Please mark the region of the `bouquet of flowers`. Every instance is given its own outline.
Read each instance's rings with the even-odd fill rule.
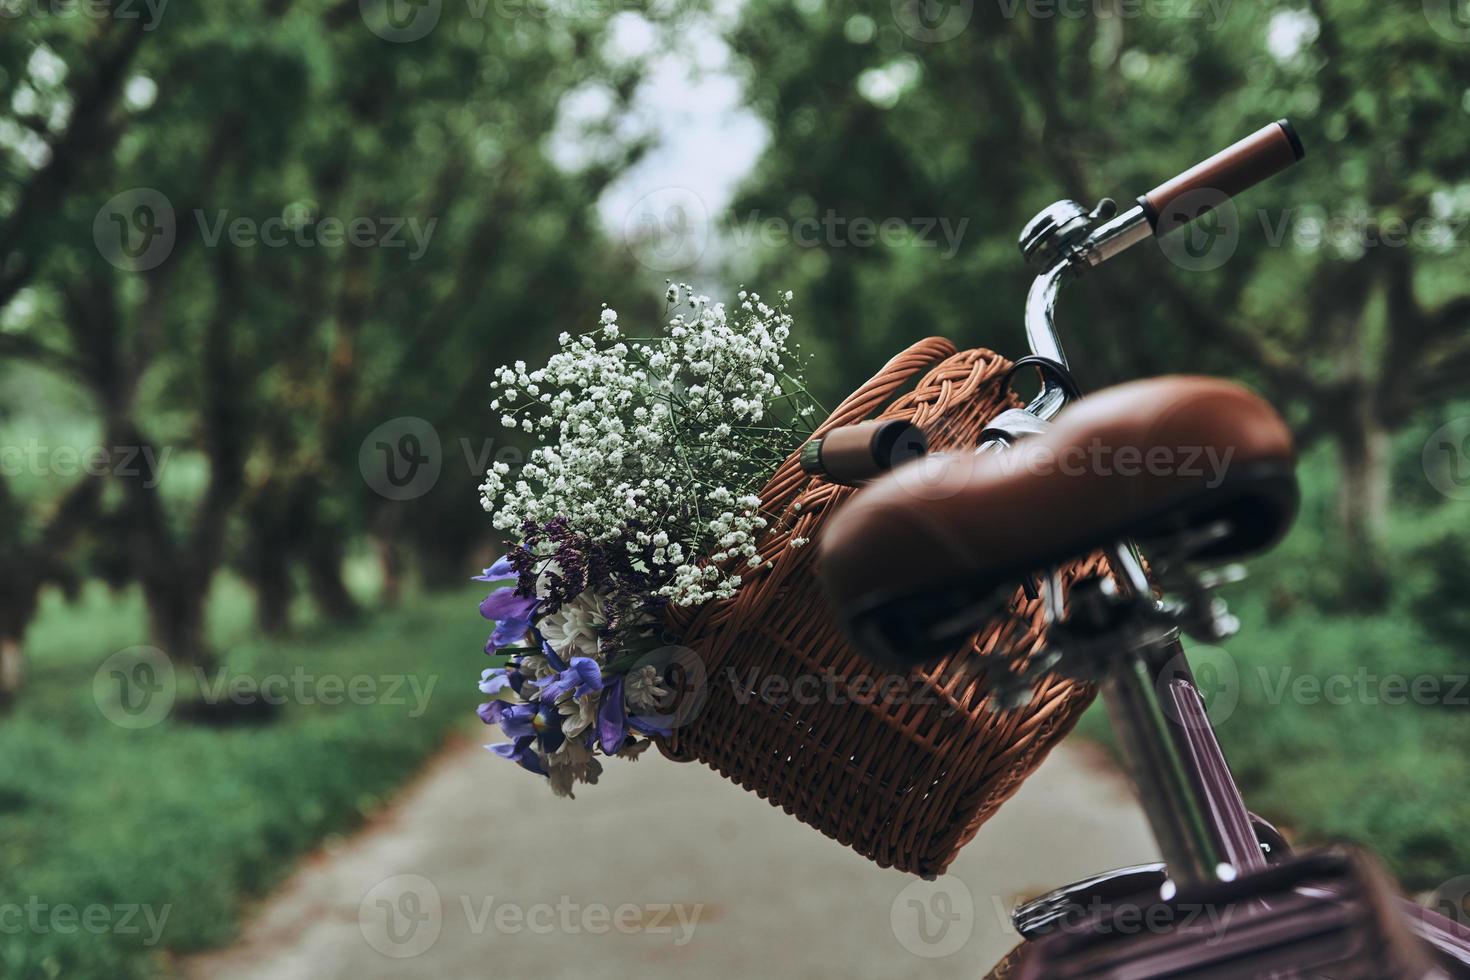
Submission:
[[[596,328],[577,337],[562,333],[559,351],[534,371],[521,362],[498,370],[491,404],[503,423],[539,440],[518,475],[497,461],[479,489],[495,528],[518,536],[505,555],[476,579],[499,585],[481,604],[481,614],[496,624],[485,649],[497,663],[483,672],[479,689],[492,698],[478,709],[483,722],[499,725],[508,740],[487,748],[546,778],[557,795],[570,795],[575,782],[596,783],[602,769],[598,755],[634,758],[668,727],[671,686],[666,659],[654,655],[668,644],[660,614],[668,603],[688,606],[730,597],[772,557],[760,554],[758,538],[776,516],[763,512],[759,491],[770,473],[811,435],[818,408],[803,384],[784,296],[774,307],[742,289],[734,310],[671,283],[663,330],[650,337],[624,337],[616,310],[603,308]]]

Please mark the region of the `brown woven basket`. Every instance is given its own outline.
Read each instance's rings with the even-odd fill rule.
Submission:
[[[1027,707],[1003,713],[990,710],[983,684],[987,655],[998,649],[1035,650],[1040,640],[1042,605],[1018,592],[1007,612],[990,623],[963,651],[908,677],[885,676],[856,655],[836,623],[814,572],[815,547],[788,548],[791,538],[817,539],[826,519],[854,490],[803,473],[794,452],[769,480],[761,499],[782,519],[773,521],[760,550],[773,564],[751,576],[733,599],[670,612],[668,625],[704,664],[704,702],[659,744],[665,755],[680,761],[699,761],[881,865],[925,876],[937,876],[1073,725],[1094,695],[1090,687],[1058,678],[1046,678]],[[989,418],[1016,403],[1002,381],[1010,362],[987,349],[959,351],[948,340],[933,337],[907,349],[840,405],[816,433],[872,417],[908,419],[930,432],[932,450],[972,447]],[[1065,571],[1068,578],[1100,568],[1096,557]],[[927,369],[914,388],[897,394]]]

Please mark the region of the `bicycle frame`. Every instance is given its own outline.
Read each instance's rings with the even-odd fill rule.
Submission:
[[[1141,874],[1157,873],[1163,900],[1169,900],[1179,888],[1200,888],[1234,881],[1269,868],[1257,827],[1232,777],[1180,643],[1177,629],[1166,636],[1115,659],[1101,687],[1121,749],[1164,860],[1167,873],[1128,868],[1115,874],[1136,884]],[[1088,213],[1071,201],[1062,201],[1041,212],[1022,235],[1022,251],[1049,258],[1028,292],[1025,319],[1028,344],[1034,356],[1066,370],[1067,362],[1055,324],[1055,306],[1063,281],[1116,255],[1151,235],[1151,224],[1141,205],[1082,234],[1086,222],[1097,217],[1103,206]],[[1072,399],[1070,388],[1051,372],[1044,372],[1042,389],[1023,411],[1034,420],[997,418],[977,452],[999,451],[1053,419]],[[1443,965],[1458,965],[1470,977],[1470,930],[1405,900],[1398,909],[1416,934],[1436,951]],[[1152,587],[1138,550],[1131,542],[1120,541],[1108,552],[1115,579],[1135,596],[1150,596]],[[1048,605],[1061,614],[1060,584],[1054,575],[1048,581]],[[1068,236],[1060,248],[1048,248],[1047,234]],[[1095,887],[1098,878],[1077,887]]]

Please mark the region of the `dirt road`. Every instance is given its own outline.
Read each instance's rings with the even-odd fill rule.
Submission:
[[[979,978],[1014,942],[1005,914],[1015,902],[1094,871],[1153,859],[1154,845],[1125,783],[1099,749],[1073,741],[1058,749],[961,855],[948,875],[933,884],[878,868],[701,766],[671,764],[656,756],[618,765],[574,801],[555,799],[536,780],[472,744],[447,750],[380,820],[356,837],[312,858],[258,910],[236,946],[184,961],[185,974],[197,980],[368,980],[409,977],[616,980],[675,978]]]

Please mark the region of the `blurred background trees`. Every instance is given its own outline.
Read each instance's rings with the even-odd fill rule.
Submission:
[[[1030,215],[1058,196],[1092,204],[1105,195],[1135,195],[1276,117],[1291,117],[1308,147],[1307,163],[1253,190],[1213,224],[1237,245],[1190,261],[1183,233],[1165,263],[1153,248],[1138,249],[1061,300],[1061,323],[1075,371],[1092,387],[1165,371],[1191,370],[1245,377],[1292,416],[1301,446],[1328,441],[1336,456],[1340,527],[1358,601],[1376,601],[1386,590],[1383,541],[1389,503],[1390,437],[1416,416],[1460,395],[1470,344],[1464,225],[1470,206],[1463,142],[1470,77],[1462,48],[1431,29],[1421,4],[1159,4],[1147,9],[1110,3],[1039,5],[1052,16],[1026,16],[1027,4],[976,4],[967,26],[939,44],[914,39],[949,34],[940,17],[924,22],[922,4],[895,21],[886,6],[755,1],[735,36],[752,101],[774,133],[769,149],[734,207],[789,216],[964,216],[970,224],[953,261],[939,261],[933,238],[897,248],[817,248],[793,261],[790,248],[738,256],[752,278],[794,273],[807,327],[823,339],[848,380],[912,337],[936,332],[1010,351],[1023,347],[1019,313],[1029,279],[1010,244]]]
[[[431,748],[437,733],[388,758],[405,722],[364,735],[348,767],[327,750],[347,735],[326,717],[275,755],[209,743],[265,787],[290,778],[302,810],[238,809],[239,773],[209,797],[194,760],[186,786],[144,784],[84,695],[92,673],[111,651],[148,640],[181,667],[337,657],[370,647],[382,665],[438,654],[473,674],[475,612],[424,593],[459,588],[497,544],[475,494],[485,465],[524,448],[485,405],[484,380],[496,365],[544,356],[560,332],[591,324],[606,301],[629,323],[653,323],[668,275],[725,298],[743,282],[766,292],[788,289],[824,401],[842,396],[906,344],[933,333],[1019,355],[1027,271],[1013,244],[1025,220],[1053,199],[1135,195],[1273,118],[1292,118],[1308,158],[1164,250],[1146,246],[1067,288],[1059,317],[1073,367],[1087,388],[1174,370],[1239,376],[1287,413],[1303,445],[1304,514],[1297,532],[1239,596],[1250,632],[1234,644],[1241,719],[1221,733],[1251,795],[1306,835],[1366,837],[1418,888],[1464,866],[1463,706],[1318,708],[1270,701],[1255,669],[1463,675],[1470,542],[1462,512],[1470,491],[1470,352],[1465,133],[1470,104],[1470,31],[1439,0],[1149,0],[846,0],[707,2],[252,0],[226,5],[0,0],[0,543],[0,705],[0,753],[41,769],[109,759],[108,773],[70,768],[80,824],[109,774],[143,827],[174,803],[241,813],[237,837],[309,847],[364,782],[384,791]],[[40,881],[57,865],[102,867],[41,845],[59,805],[15,774],[0,777],[0,836],[34,847]],[[723,85],[713,130],[649,111],[649,95],[686,85],[670,58]],[[699,185],[702,168],[739,178],[691,212],[660,204],[662,192]],[[34,689],[18,694],[27,635],[40,633]],[[658,154],[709,138],[691,165]],[[266,878],[245,869],[228,888],[257,889]]]
[[[425,419],[443,435],[450,466],[486,439],[481,383],[491,368],[547,341],[546,329],[595,309],[622,277],[624,261],[604,253],[593,208],[602,189],[642,150],[630,139],[574,175],[550,166],[543,151],[564,95],[593,78],[625,100],[640,69],[610,67],[596,56],[602,21],[589,17],[495,33],[465,12],[446,12],[432,50],[388,42],[367,29],[355,3],[250,3],[238,9],[175,11],[154,32],[143,18],[34,17],[14,22],[0,42],[0,73],[10,110],[0,134],[6,180],[0,191],[0,294],[8,431],[34,436],[38,402],[109,457],[96,474],[65,475],[46,457],[6,475],[7,533],[43,556],[5,574],[3,638],[16,648],[40,583],[66,579],[65,561],[143,589],[155,644],[181,663],[209,661],[203,609],[215,572],[231,564],[255,587],[261,629],[285,632],[298,585],[327,619],[351,619],[359,605],[342,580],[344,556],[367,538],[376,538],[391,576],[409,564],[431,582],[462,581],[486,535],[469,460],[415,506],[389,506],[358,473],[358,445],[376,424],[402,415]],[[330,246],[351,222],[364,220],[369,245]]]
[[[0,190],[0,348],[13,396],[0,408],[17,421],[52,405],[92,445],[136,453],[130,475],[7,480],[8,535],[46,552],[4,589],[6,645],[15,649],[39,584],[67,578],[67,562],[144,591],[157,643],[182,662],[207,659],[202,607],[215,571],[229,565],[254,586],[262,631],[285,632],[299,590],[329,619],[352,619],[361,604],[342,581],[345,555],[371,542],[391,601],[407,572],[430,584],[457,583],[488,536],[472,491],[493,435],[478,392],[489,368],[537,348],[606,299],[651,305],[662,279],[615,246],[597,203],[654,138],[627,123],[648,62],[604,57],[607,14],[489,20],[472,9],[443,11],[429,43],[392,43],[367,29],[357,5],[300,2],[171,13],[167,20],[28,16],[0,39],[8,111],[0,137],[7,183]],[[1033,17],[1026,5],[962,5],[963,29],[924,20],[927,7],[753,0],[727,23],[745,99],[769,133],[757,166],[713,225],[725,231],[724,267],[673,271],[791,287],[828,396],[841,394],[907,341],[935,332],[1016,352],[1026,281],[1011,241],[1028,216],[1051,199],[1135,193],[1276,115],[1291,115],[1309,147],[1309,164],[1260,188],[1217,221],[1236,244],[1225,262],[1164,262],[1148,248],[1074,288],[1062,307],[1069,351],[1089,387],[1179,368],[1246,376],[1291,415],[1303,445],[1332,445],[1342,548],[1354,556],[1346,592],[1367,603],[1385,595],[1392,434],[1454,395],[1470,354],[1462,225],[1470,194],[1460,172],[1467,75],[1460,49],[1432,31],[1416,4],[1164,5],[1151,17],[1100,2]],[[367,431],[403,416],[427,420],[453,473],[411,505],[376,494],[354,465]],[[586,97],[579,164],[559,167],[548,156],[567,104]],[[839,232],[805,243],[738,234],[768,220],[836,222]],[[400,247],[322,247],[324,227],[361,218]],[[903,218],[903,239],[855,244],[850,222]],[[278,245],[235,241],[232,222],[278,222]],[[98,245],[116,233],[153,258]]]

